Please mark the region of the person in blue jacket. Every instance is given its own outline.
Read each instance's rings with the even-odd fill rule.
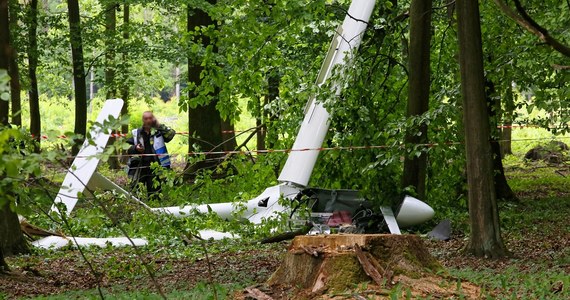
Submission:
[[[143,127],[132,130],[132,135],[126,142],[132,146],[127,150],[130,157],[128,165],[128,171],[129,179],[133,187],[138,186],[139,182],[146,186],[147,192],[149,197],[160,191],[160,182],[154,180],[156,177],[151,168],[151,164],[155,162],[159,164],[162,168],[170,169],[171,165],[170,157],[165,144],[169,142],[174,138],[176,132],[172,129],[163,124],[160,124],[151,111],[145,111],[142,116]]]

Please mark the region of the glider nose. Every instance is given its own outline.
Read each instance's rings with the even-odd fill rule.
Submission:
[[[401,205],[396,219],[397,222],[400,227],[408,227],[419,224],[429,220],[433,217],[435,213],[433,209],[427,204],[413,197],[409,196],[405,196],[404,200]]]

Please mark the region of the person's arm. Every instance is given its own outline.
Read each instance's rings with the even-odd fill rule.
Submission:
[[[131,145],[126,152],[130,155],[143,153],[144,152],[144,148],[140,145],[137,144],[137,141],[136,141],[134,136],[128,138],[126,142]],[[138,146],[140,147],[137,147]]]
[[[159,124],[157,130],[160,131],[166,143],[170,142],[174,137],[176,133],[173,129],[163,124]]]
[[[131,137],[126,140],[126,143],[130,145],[132,145],[128,148],[127,153],[130,155],[137,154],[135,142],[135,138],[133,137]]]

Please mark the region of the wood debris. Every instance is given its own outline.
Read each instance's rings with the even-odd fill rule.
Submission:
[[[246,299],[251,298],[255,299],[256,300],[272,300],[274,299],[257,288],[252,286],[251,287],[247,287],[245,290],[245,295]]]
[[[370,262],[370,257],[366,255],[362,249],[358,244],[355,244],[355,247],[354,247],[357,258],[366,274],[379,286],[382,286],[384,282],[383,282],[381,274],[379,272],[374,265]]]

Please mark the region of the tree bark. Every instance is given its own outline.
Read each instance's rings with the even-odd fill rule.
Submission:
[[[123,100],[124,104],[121,110],[121,116],[126,118],[129,114],[130,80],[129,70],[130,66],[129,59],[127,50],[125,52],[125,47],[121,47],[123,48],[121,55],[121,62],[117,66],[117,70],[119,70],[119,80],[118,87],[121,99]],[[126,45],[128,43],[130,36],[129,37],[130,15],[130,5],[126,3],[123,6],[123,21],[122,36],[123,44]],[[129,133],[129,124],[123,124],[121,127],[121,133],[125,135]],[[120,161],[123,163],[127,163],[128,160],[127,151],[123,151]]]
[[[121,112],[122,117],[128,116],[129,112],[128,103],[130,91],[129,90],[129,63],[127,50],[122,52],[121,75],[122,78],[121,83],[121,96],[124,102]],[[130,12],[130,8],[129,4],[124,4],[123,11],[123,42],[128,44],[129,36]],[[121,131],[123,134],[127,134],[129,131],[128,123],[122,126]]]
[[[29,5],[30,5],[28,12],[28,19],[30,23],[28,29],[28,72],[30,83],[30,87],[28,92],[29,98],[30,120],[30,132],[35,137],[34,148],[35,153],[40,153],[41,133],[41,119],[39,103],[39,99],[37,75],[38,57],[39,55],[37,41],[38,11],[38,0],[31,0]]]
[[[7,197],[10,191],[2,191],[0,194],[0,270],[5,270],[7,266],[4,260],[4,255],[8,255],[26,252],[27,246],[20,229],[19,221],[16,214],[11,210],[10,205],[11,197]],[[10,62],[11,51],[9,43],[10,29],[8,4],[8,0],[0,0],[0,69],[8,70]],[[8,125],[8,112],[9,106],[7,101],[0,100],[0,125]],[[4,177],[0,176],[0,182]],[[1,158],[3,153],[0,153]]]
[[[468,196],[471,233],[467,251],[477,256],[500,257],[507,255],[507,251],[503,243],[500,231],[499,218],[496,195],[493,179],[493,161],[490,140],[490,127],[485,96],[485,88],[479,6],[478,0],[456,0],[456,6],[458,22],[459,56],[461,75],[461,87],[463,102],[463,112],[467,166]]]
[[[21,94],[20,75],[18,63],[18,53],[15,46],[17,44],[15,32],[18,27],[18,17],[19,5],[18,1],[12,0],[9,3],[9,19],[11,36],[9,41],[11,50],[10,53],[9,69],[11,97],[11,118],[12,124],[21,127],[22,123],[21,118]]]
[[[116,69],[115,56],[116,49],[115,45],[116,23],[116,3],[108,3],[105,7],[105,46],[106,50],[105,55],[105,77],[106,99],[113,99],[117,97],[117,84],[115,78]],[[111,156],[108,160],[109,168],[117,170],[121,168],[118,156]],[[108,145],[112,145],[116,142],[116,137],[111,137],[108,142]],[[119,154],[118,149],[114,154]]]
[[[431,29],[431,17],[432,1],[422,0],[413,0],[410,7],[410,35],[409,58],[409,93],[407,111],[407,117],[416,117],[421,115],[428,111],[429,107],[430,85],[430,51]],[[425,180],[426,182],[427,155],[423,150],[419,156],[414,153],[405,157],[402,181],[402,188],[413,187],[420,199],[425,199],[426,189]],[[414,129],[406,134],[406,143],[411,145],[427,143],[427,124],[420,124],[419,131],[419,136]]]
[[[70,40],[72,56],[74,90],[75,98],[75,116],[74,133],[82,138],[75,138],[72,151],[73,155],[77,154],[86,135],[87,117],[87,91],[85,77],[85,73],[83,51],[83,46],[81,28],[79,5],[78,0],[67,0],[70,35]]]
[[[9,28],[9,17],[8,0],[0,0],[0,70],[6,70],[8,73],[9,67],[9,60],[10,54],[9,37],[10,33]],[[4,100],[0,99],[0,125],[8,125],[9,117],[9,102]]]
[[[233,127],[228,120],[222,120],[219,112],[216,108],[218,101],[219,90],[216,88],[212,95],[209,103],[192,108],[188,106],[188,117],[190,138],[189,145],[189,152],[195,152],[194,145],[198,145],[201,151],[212,151],[233,150],[236,146],[235,140],[222,144],[224,141],[228,141],[234,137]],[[187,14],[187,31],[192,32],[198,27],[205,27],[214,24],[214,22],[209,14],[202,9],[197,8],[193,8],[189,6]],[[185,172],[186,178],[192,179],[197,171],[204,169],[211,169],[218,165],[220,155],[206,155],[204,160],[191,165],[187,165]],[[193,84],[198,88],[202,82],[201,73],[203,70],[200,59],[195,57],[188,57],[188,82]],[[201,43],[205,47],[212,43],[210,35],[202,35],[195,38],[195,42]],[[194,90],[190,89],[188,94],[189,100],[198,96]],[[214,5],[216,0],[209,0],[208,3]],[[222,133],[223,130],[231,132]]]
[[[20,229],[19,221],[16,213],[10,209],[10,204],[6,203],[7,199],[0,199],[0,203],[5,203],[0,206],[0,248],[4,255],[13,255],[28,252],[27,244]]]
[[[116,29],[116,9],[115,11],[116,3],[109,3],[104,6],[105,12],[105,69],[104,71],[105,75],[106,97],[107,99],[111,99],[116,97],[115,70],[115,44],[114,40]]]

